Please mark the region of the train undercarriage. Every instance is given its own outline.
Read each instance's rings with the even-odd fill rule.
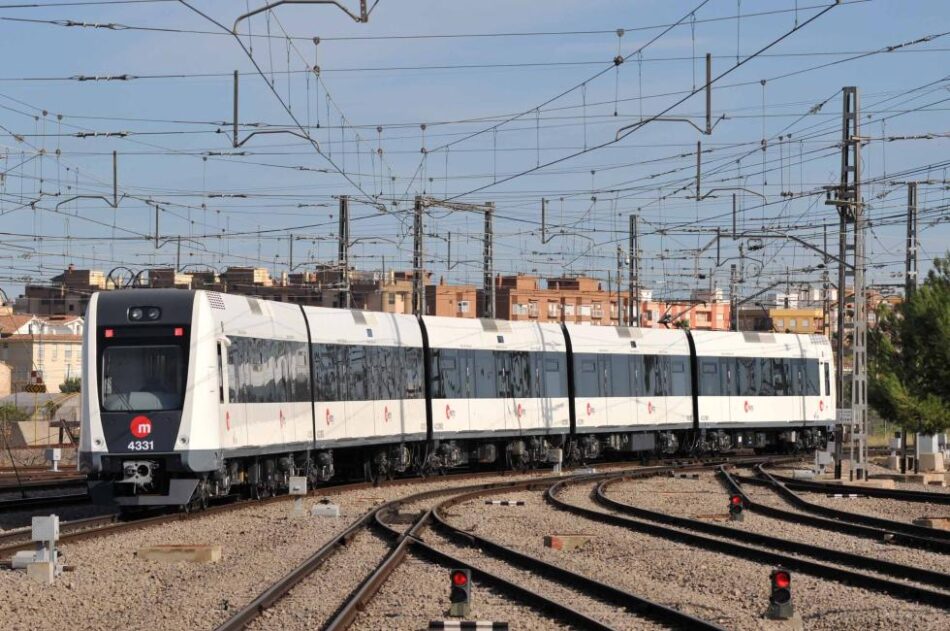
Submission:
[[[314,450],[227,459],[217,471],[194,473],[182,465],[181,454],[145,456],[105,456],[99,473],[90,479],[90,494],[97,503],[114,503],[126,509],[160,506],[178,506],[186,510],[202,509],[216,499],[238,496],[257,499],[287,492],[291,476],[306,476],[310,489],[335,481],[367,480],[376,483],[397,477],[442,475],[453,469],[524,470],[558,464],[573,466],[608,459],[635,459],[775,452],[793,453],[826,448],[828,436],[823,426],[779,430],[699,429],[641,432],[610,432],[575,435],[566,434],[489,439],[479,438],[424,441],[365,447]]]

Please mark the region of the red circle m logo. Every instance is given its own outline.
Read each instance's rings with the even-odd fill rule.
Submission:
[[[131,433],[135,438],[142,439],[150,435],[152,431],[152,421],[146,416],[140,415],[133,418],[130,424],[130,429]]]
[[[819,403],[819,411],[823,411],[824,409],[824,404],[823,400],[820,400]]]
[[[750,411],[752,406],[751,406],[747,400],[745,401],[744,402],[744,410],[747,414]]]
[[[593,409],[592,405],[588,402],[586,406],[586,412],[587,416],[588,416],[592,415],[593,411]]]

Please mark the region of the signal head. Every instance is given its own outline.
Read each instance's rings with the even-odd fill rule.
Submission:
[[[453,585],[459,587],[463,587],[467,585],[469,581],[467,572],[458,570],[452,572],[451,578]]]

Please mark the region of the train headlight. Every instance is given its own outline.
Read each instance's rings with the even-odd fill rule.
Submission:
[[[151,320],[155,320],[159,319],[161,313],[159,308],[155,307],[151,307],[146,310],[146,319]]]
[[[142,308],[135,307],[135,308],[130,309],[129,314],[129,319],[133,321],[140,321],[144,319],[145,313]]]

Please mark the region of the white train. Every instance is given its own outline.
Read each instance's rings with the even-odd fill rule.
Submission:
[[[520,467],[547,461],[553,447],[570,460],[595,459],[605,452],[694,453],[740,449],[790,449],[819,447],[834,422],[835,397],[831,387],[832,351],[825,337],[762,333],[702,332],[412,316],[299,306],[207,291],[129,290],[94,294],[88,307],[83,360],[83,422],[79,465],[89,473],[93,499],[125,506],[196,505],[239,488],[253,496],[284,490],[291,475],[307,475],[314,484],[336,476],[377,478],[399,472],[431,472],[468,464]]]

